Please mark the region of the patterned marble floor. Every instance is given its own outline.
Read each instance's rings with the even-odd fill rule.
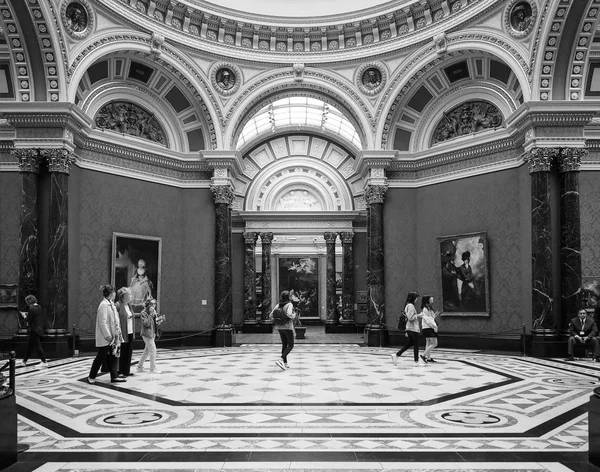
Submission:
[[[306,344],[297,346],[289,358],[291,369],[283,371],[274,364],[279,346],[268,344],[244,344],[238,347],[191,350],[159,350],[159,366],[163,374],[137,373],[124,384],[113,384],[103,375],[93,387],[85,382],[92,358],[86,357],[53,362],[47,372],[34,367],[18,368],[19,442],[29,446],[29,450],[19,455],[19,470],[60,471],[93,470],[326,470],[549,470],[598,470],[587,464],[588,432],[586,404],[594,388],[600,385],[600,365],[589,361],[576,362],[443,350],[436,353],[438,364],[414,364],[411,357],[402,357],[395,367],[391,361],[392,349],[363,347],[356,344],[332,345]]]

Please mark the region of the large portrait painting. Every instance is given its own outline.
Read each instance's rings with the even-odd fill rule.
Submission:
[[[149,298],[154,298],[160,306],[162,240],[158,237],[144,236],[120,233],[113,233],[112,250],[112,274],[111,283],[117,290],[122,287],[130,287],[132,294],[132,300],[131,304],[134,312],[138,313],[142,311],[145,301]]]
[[[314,257],[281,257],[279,260],[279,290],[278,294],[285,290],[289,290],[292,298],[297,298],[297,308],[301,318],[308,318],[319,317],[318,306],[318,258]]]
[[[488,260],[487,234],[484,232],[459,235],[438,237],[441,270],[442,308],[445,315],[468,316],[490,316]]]

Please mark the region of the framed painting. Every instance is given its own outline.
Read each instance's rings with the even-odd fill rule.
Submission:
[[[445,315],[460,316],[490,316],[488,253],[487,232],[438,237],[440,267],[439,275],[442,297],[442,310]]]
[[[0,284],[0,308],[18,308],[18,285],[14,284]]]
[[[142,311],[146,299],[155,298],[160,306],[162,238],[158,237],[136,235],[121,233],[113,233],[112,249],[111,282],[117,291],[120,287],[129,287],[132,293],[132,300],[131,304],[134,312],[138,313]]]
[[[318,257],[281,257],[278,259],[279,279],[279,290],[278,294],[285,290],[293,291],[299,300],[297,307],[302,318],[312,318],[319,317],[319,291],[318,276],[319,270]]]
[[[583,276],[582,279],[582,306],[589,310],[592,310],[596,308],[596,306],[600,305],[600,276]]]

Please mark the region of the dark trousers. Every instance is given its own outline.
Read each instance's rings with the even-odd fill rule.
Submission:
[[[128,334],[125,342],[121,344],[121,351],[119,359],[119,373],[126,376],[130,374],[131,361],[132,357],[133,343],[133,334]]]
[[[292,350],[294,346],[294,334],[293,330],[284,329],[279,331],[280,336],[282,344],[282,354],[281,356],[284,362],[287,363],[287,356]]]
[[[411,331],[405,331],[408,337],[408,341],[406,345],[402,349],[397,352],[397,356],[401,356],[406,350],[408,350],[412,345],[414,353],[414,359],[417,363],[419,359],[419,333]]]
[[[37,353],[38,357],[42,362],[46,362],[46,357],[42,345],[41,340],[42,338],[34,331],[29,332],[29,339],[27,353],[23,360],[23,361],[27,362],[27,361],[33,354]]]
[[[89,374],[89,378],[95,379],[99,370],[104,362],[106,362],[110,373],[111,380],[117,379],[116,364],[117,359],[112,355],[112,351],[110,346],[103,346],[98,348],[97,354],[92,364],[91,369]]]

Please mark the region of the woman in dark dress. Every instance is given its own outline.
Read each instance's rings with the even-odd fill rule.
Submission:
[[[22,365],[27,365],[28,360],[33,354],[37,354],[41,361],[41,367],[46,368],[48,367],[47,362],[41,341],[44,334],[45,319],[42,309],[34,295],[26,296],[25,301],[28,306],[27,312],[21,312],[28,323],[29,340],[27,353],[22,361]]]

